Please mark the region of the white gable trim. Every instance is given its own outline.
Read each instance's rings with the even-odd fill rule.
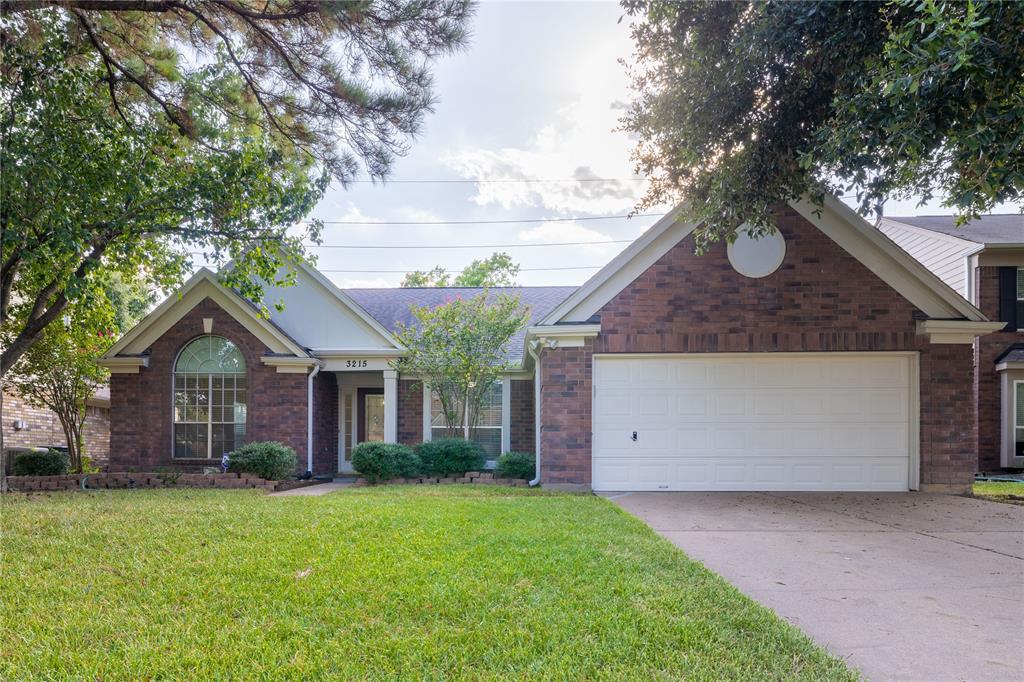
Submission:
[[[568,322],[585,322],[669,250],[696,229],[696,223],[681,222],[682,207],[676,207],[657,222],[538,323],[542,326]]]
[[[822,208],[806,200],[789,202],[794,209],[929,317],[941,319],[963,319],[987,323],[987,318],[976,308],[854,211],[830,195]],[[544,325],[585,322],[648,268],[695,229],[696,224],[680,221],[682,207],[677,207],[653,226],[540,322]]]
[[[208,269],[202,268],[177,291],[171,295],[127,333],[104,354],[103,360],[112,359],[119,355],[138,355],[148,348],[205,298],[210,298],[268,347],[272,352],[307,357],[306,351],[299,346],[267,320],[262,319],[248,302],[235,292],[221,284],[214,273]],[[215,327],[212,333],[218,333]]]
[[[383,325],[370,315],[355,301],[336,286],[322,273],[318,269],[303,261],[297,262],[297,267],[307,273],[324,289],[338,300],[355,315],[375,332],[381,336],[384,341],[395,349],[403,350],[403,346],[398,341]]]

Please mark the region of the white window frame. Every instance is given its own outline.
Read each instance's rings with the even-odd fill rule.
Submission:
[[[1024,431],[1024,423],[1018,423],[1018,406],[1017,402],[1018,398],[1018,387],[1024,384],[1024,380],[1011,380],[1012,395],[1011,432],[1011,438],[1009,455],[1010,461],[1017,457],[1016,452],[1016,447],[1018,432]]]
[[[505,375],[500,379],[502,383],[501,430],[501,455],[510,451],[511,433],[511,379],[510,375]],[[432,396],[430,390],[424,382],[423,387],[423,431],[422,438],[424,442],[430,442],[432,438],[433,425],[432,404]],[[479,427],[483,428],[500,428],[498,427]]]
[[[248,378],[248,363],[245,363],[243,372],[223,373],[178,372],[177,368],[182,352],[200,338],[209,337],[216,337],[221,338],[232,345],[241,355],[241,349],[229,339],[217,334],[204,334],[191,339],[180,348],[172,364],[171,381],[171,459],[183,461],[220,461],[220,457],[214,457],[212,453],[213,441],[213,426],[230,424],[236,426],[240,423],[243,425],[242,440],[248,431],[248,413],[250,393],[250,388]],[[213,403],[207,403],[207,418],[206,422],[207,432],[206,457],[199,457],[177,456],[177,448],[176,433],[178,426],[201,425],[202,422],[176,421],[177,376],[192,376],[199,377],[205,374],[207,381],[207,389],[208,401],[213,395],[213,376],[228,377],[242,377],[245,381],[246,400],[244,404],[246,415],[244,422],[226,422],[222,421],[214,422],[212,418]],[[238,447],[241,443],[236,442],[234,447]]]

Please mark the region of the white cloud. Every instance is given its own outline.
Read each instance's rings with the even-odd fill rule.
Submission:
[[[631,144],[623,133],[613,132],[619,113],[606,102],[596,106],[585,97],[557,112],[555,121],[543,127],[523,147],[506,147],[497,149],[465,148],[450,153],[443,159],[447,165],[464,177],[471,179],[563,180],[609,178],[608,182],[480,182],[472,200],[479,205],[497,205],[506,210],[523,206],[543,208],[563,214],[610,214],[629,211],[643,193],[645,182],[633,178],[629,160]]]
[[[332,281],[341,289],[358,288],[388,288],[398,286],[400,280],[395,280],[379,277],[367,279],[363,279],[347,277],[336,274],[331,277]]]

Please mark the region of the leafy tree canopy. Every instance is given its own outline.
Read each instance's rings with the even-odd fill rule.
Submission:
[[[414,271],[406,274],[401,284],[402,287],[503,287],[515,285],[520,266],[514,262],[508,254],[503,252],[496,252],[487,258],[475,260],[453,279],[443,267],[437,266],[428,271]]]
[[[706,221],[697,234],[700,245],[730,234],[745,221],[762,230],[770,224],[772,204],[795,198],[856,190],[862,214],[879,209],[887,198],[932,197],[940,193],[963,222],[1001,202],[1020,200],[1024,187],[1024,3],[982,0],[960,3],[931,0],[893,0],[889,2],[673,2],[665,0],[621,0],[626,12],[637,19],[632,28],[636,49],[633,76],[637,96],[623,120],[623,127],[640,138],[635,154],[638,170],[653,179],[641,206],[685,200],[693,219]]]
[[[403,153],[434,101],[429,61],[464,44],[473,8],[468,0],[4,0],[2,13],[21,24],[20,41],[45,36],[49,23],[57,16],[63,34],[78,48],[96,57],[103,67],[97,81],[104,82],[114,110],[128,123],[139,100],[154,105],[181,134],[192,139],[204,139],[219,122],[210,118],[209,109],[242,128],[258,129],[283,144],[303,152],[341,181],[353,177],[362,162],[372,177],[385,177],[395,156]],[[211,62],[240,77],[231,87],[207,77]]]

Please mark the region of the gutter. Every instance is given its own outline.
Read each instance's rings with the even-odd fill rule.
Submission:
[[[321,365],[318,361],[314,366],[313,370],[308,376],[307,405],[307,467],[306,478],[312,478],[313,456],[313,385],[314,379],[321,370]]]
[[[535,365],[534,372],[534,397],[535,459],[535,478],[527,483],[531,487],[535,487],[540,483],[541,473],[541,384],[542,380],[540,354],[536,351],[541,342],[536,341],[527,343],[527,351],[534,360]]]

